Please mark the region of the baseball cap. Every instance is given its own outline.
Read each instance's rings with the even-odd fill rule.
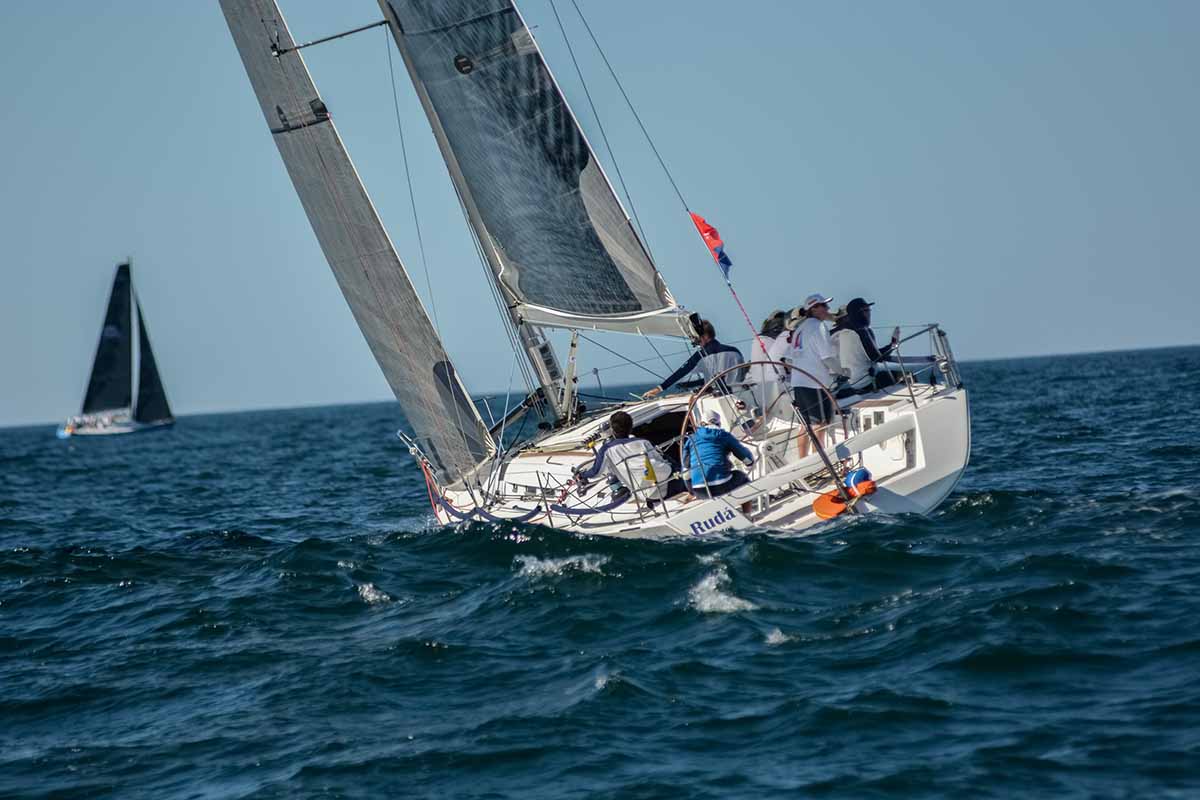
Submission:
[[[833,298],[819,293],[814,293],[805,298],[804,304],[804,308],[806,311],[819,304],[828,304],[832,302]]]
[[[722,424],[722,418],[719,412],[715,410],[709,412],[705,418],[706,424],[715,427],[720,427]]]

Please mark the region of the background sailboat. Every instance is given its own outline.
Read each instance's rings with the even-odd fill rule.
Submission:
[[[130,264],[125,262],[117,267],[81,413],[68,419],[57,431],[60,439],[75,435],[110,435],[172,426],[174,420],[157,367],[142,311],[133,289]],[[138,335],[135,343],[133,329],[135,316]],[[135,403],[134,363],[137,362]]]

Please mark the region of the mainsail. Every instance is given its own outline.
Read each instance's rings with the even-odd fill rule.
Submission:
[[[346,152],[325,104],[321,99],[274,0],[221,0],[222,9],[269,127],[318,240],[358,324],[415,433],[417,441],[442,481],[459,479],[495,452],[495,445],[453,367]]]
[[[678,307],[639,239],[522,18],[510,0],[379,0],[433,129],[451,175],[497,281],[520,322],[538,325],[682,336],[690,329],[686,313]]]
[[[82,410],[83,414],[130,408],[132,400],[131,282],[129,264],[120,264],[117,268]]]
[[[135,300],[138,322],[139,342],[138,397],[133,417],[136,422],[149,423],[167,421],[173,418],[152,350],[140,304]]]

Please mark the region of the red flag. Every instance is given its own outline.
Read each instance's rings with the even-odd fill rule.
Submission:
[[[729,280],[729,269],[733,266],[730,258],[724,251],[724,243],[717,230],[702,217],[694,212],[689,212],[693,222],[721,271],[725,279]]]

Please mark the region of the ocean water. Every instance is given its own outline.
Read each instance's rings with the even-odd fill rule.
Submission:
[[[0,797],[556,797],[1200,797],[1200,379],[1200,348],[966,364],[974,411],[974,461],[958,490],[933,517],[838,522],[807,538],[773,534],[661,543],[580,538],[537,527],[432,528],[423,483],[393,432],[401,420],[393,404],[181,418],[173,431],[109,439],[57,441],[51,427],[0,430]]]

